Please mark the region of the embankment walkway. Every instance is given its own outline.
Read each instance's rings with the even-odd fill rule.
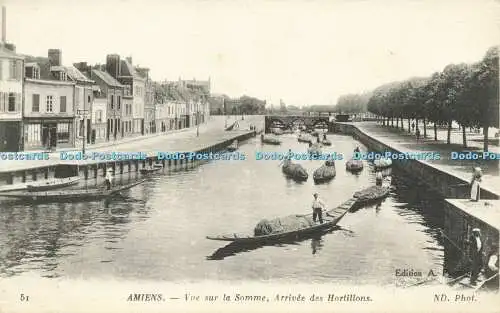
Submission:
[[[200,125],[199,130],[199,138],[196,134],[196,127],[174,132],[132,138],[115,142],[111,141],[104,144],[97,144],[86,148],[86,154],[94,152],[113,152],[132,153],[143,152],[150,155],[159,152],[189,152],[194,151],[228,140],[244,133],[248,133],[250,124],[256,125],[258,129],[263,127],[263,118],[259,116],[246,116],[244,121],[238,118],[239,129],[228,131],[224,130],[225,120],[219,117],[215,117],[206,124]],[[60,156],[61,152],[74,152],[81,151],[81,148],[72,148],[68,149],[62,149],[56,152],[49,153],[49,160],[0,160],[0,173],[4,173],[27,170],[34,168],[45,167],[59,164],[70,163],[74,165],[75,161],[68,161],[60,160]],[[228,125],[230,125],[236,120],[233,118],[228,120]],[[34,151],[28,151],[24,153],[29,153]],[[78,162],[84,164],[88,162]]]
[[[402,130],[380,125],[375,122],[359,122],[355,123],[350,123],[364,133],[373,138],[402,152],[414,153],[423,152],[429,152],[440,153],[441,160],[431,160],[421,161],[468,182],[471,178],[472,172],[472,168],[478,166],[482,168],[484,174],[482,187],[498,194],[500,184],[499,167],[499,160],[451,160],[451,152],[473,151],[478,152],[482,152],[483,142],[480,140],[482,135],[467,133],[468,137],[468,148],[463,148],[462,143],[462,133],[456,129],[452,130],[451,144],[446,144],[446,130],[438,130],[438,140],[434,142],[434,135],[433,128],[428,129],[427,134],[427,138],[420,138],[418,142],[413,132],[411,135],[407,130]],[[489,151],[493,153],[500,153],[498,145],[489,144]]]

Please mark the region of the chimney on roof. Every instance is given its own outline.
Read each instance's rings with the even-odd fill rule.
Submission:
[[[6,7],[4,6],[2,6],[2,43],[6,43]]]
[[[48,52],[48,56],[49,62],[51,66],[61,66],[62,64],[62,53],[60,49],[49,49]]]
[[[107,55],[105,68],[106,70],[110,75],[116,79],[120,76],[121,72],[121,67],[120,56],[116,54],[109,54],[111,55]]]

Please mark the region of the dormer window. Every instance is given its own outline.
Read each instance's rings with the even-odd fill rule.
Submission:
[[[33,67],[32,70],[32,78],[35,79],[39,79],[40,77],[40,69],[36,67]]]
[[[67,76],[65,72],[60,72],[60,79],[61,81],[65,81],[67,80]]]

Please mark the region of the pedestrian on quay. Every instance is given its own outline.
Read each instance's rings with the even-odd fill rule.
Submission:
[[[418,127],[416,130],[416,138],[418,142],[420,138],[420,131]]]
[[[376,176],[376,185],[378,186],[382,186],[383,180],[383,176],[381,171],[377,171]]]
[[[313,204],[312,202],[313,216],[313,222],[316,222],[317,217],[322,225],[323,222],[322,211],[326,209],[326,207],[323,201],[319,198],[317,193],[314,193],[313,198],[314,196]]]
[[[469,240],[470,250],[471,267],[470,271],[471,271],[470,281],[471,285],[475,285],[477,281],[478,276],[482,268],[483,244],[481,237],[481,233],[479,228],[474,228],[472,231],[472,235]]]
[[[480,199],[480,186],[482,175],[482,169],[478,167],[475,167],[473,171],[473,175],[471,180],[471,184],[470,201],[478,202]]]
[[[106,178],[105,176],[105,181],[107,189],[107,190],[111,190],[113,179],[113,171],[110,167],[107,171]]]
[[[412,126],[412,131],[416,130],[415,129],[415,122],[413,122],[411,128]]]

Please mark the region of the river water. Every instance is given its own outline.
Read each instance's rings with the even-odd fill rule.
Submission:
[[[334,145],[323,151],[342,153],[345,159],[336,162],[337,176],[328,184],[314,185],[311,172],[320,165],[320,161],[300,161],[311,175],[307,182],[297,183],[284,177],[277,161],[255,160],[255,151],[306,151],[306,144],[298,143],[294,135],[283,135],[281,147],[262,145],[258,139],[252,139],[242,144],[239,151],[248,157],[245,161],[214,161],[190,170],[155,176],[145,183],[130,190],[125,197],[105,202],[34,205],[0,203],[0,275],[5,278],[29,272],[44,277],[62,277],[76,279],[94,278],[137,279],[194,282],[206,280],[238,281],[243,280],[260,280],[276,282],[316,282],[394,285],[399,278],[394,276],[396,269],[410,269],[426,273],[430,270],[440,274],[443,268],[443,244],[439,231],[443,224],[442,199],[393,168],[391,177],[394,190],[381,204],[362,208],[345,216],[339,223],[340,228],[322,236],[276,246],[253,247],[244,251],[226,246],[225,242],[207,240],[204,236],[238,232],[251,232],[259,219],[311,212],[312,193],[318,192],[330,209],[347,200],[356,191],[374,184],[374,171],[368,163],[358,176],[345,171],[345,162],[357,145],[366,152],[366,147],[346,135],[328,135]]]

